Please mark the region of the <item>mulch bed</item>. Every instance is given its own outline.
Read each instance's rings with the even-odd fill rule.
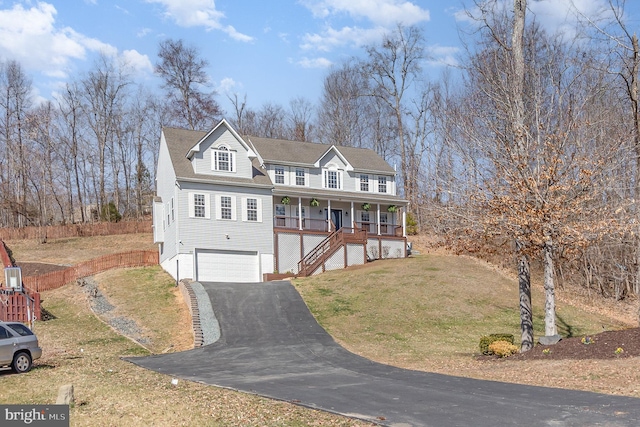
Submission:
[[[554,345],[536,345],[528,352],[516,354],[500,360],[546,360],[575,359],[579,360],[590,359],[609,359],[635,357],[640,356],[640,327],[614,331],[606,331],[598,334],[568,338],[564,338],[558,343]],[[496,359],[491,356],[482,356],[488,359]]]

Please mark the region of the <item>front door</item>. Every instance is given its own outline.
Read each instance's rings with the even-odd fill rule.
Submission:
[[[338,209],[331,209],[331,219],[336,228],[335,229],[336,231],[340,229],[342,226],[342,210]]]

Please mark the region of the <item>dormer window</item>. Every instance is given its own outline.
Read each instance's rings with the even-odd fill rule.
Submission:
[[[342,189],[342,171],[338,170],[336,166],[330,163],[323,172],[324,177],[323,182],[324,188],[331,189]]]
[[[229,148],[223,145],[213,149],[213,170],[219,171],[230,172],[235,172],[235,153],[229,150]]]

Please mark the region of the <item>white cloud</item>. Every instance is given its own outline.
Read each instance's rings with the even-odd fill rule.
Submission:
[[[147,72],[153,72],[153,65],[150,60],[148,56],[141,54],[135,50],[126,50],[122,52],[121,57],[127,65],[136,71],[144,73]]]
[[[383,35],[389,31],[383,27],[377,27],[369,29],[354,27],[344,27],[338,30],[331,28],[327,28],[320,33],[310,34],[304,34],[301,48],[306,50],[315,49],[320,51],[329,52],[335,48],[348,45],[358,47],[372,43],[382,38]]]
[[[322,57],[316,58],[312,58],[312,59],[304,57],[302,60],[298,61],[298,64],[304,68],[329,68],[333,63],[326,58]]]
[[[328,23],[325,29],[317,33],[308,33],[303,36],[303,41],[301,45],[302,49],[316,49],[322,51],[328,51],[341,46],[353,46],[358,47],[375,42],[380,39],[382,35],[399,23],[406,25],[413,25],[430,20],[430,12],[410,1],[402,0],[301,0],[302,4],[310,10],[316,18],[327,19],[333,18],[338,19],[347,17],[358,22],[360,26],[344,26],[338,29]]]
[[[452,46],[447,46],[433,45],[429,46],[428,50],[430,58],[430,64],[435,65],[439,65],[456,66],[460,64],[456,56],[460,51],[460,48]]]
[[[219,30],[224,32],[234,39],[245,42],[253,41],[253,37],[240,33],[232,25],[224,25],[220,22],[225,18],[225,14],[216,9],[215,0],[145,0],[149,3],[159,4],[165,7],[165,16],[175,21],[177,25],[184,27],[195,27],[200,26],[204,27],[208,30]]]
[[[0,58],[18,60],[26,69],[39,71],[46,75],[59,78],[63,78],[67,76],[70,61],[77,59],[81,60],[86,58],[88,51],[103,51],[107,54],[114,55],[118,50],[110,45],[78,33],[69,27],[61,28],[56,28],[54,24],[57,11],[53,5],[44,2],[40,2],[28,9],[20,4],[16,4],[10,9],[0,10]]]
[[[430,14],[428,10],[423,9],[419,6],[409,1],[397,0],[302,0],[302,4],[310,10],[317,18],[325,18],[332,15],[346,14],[355,19],[365,18],[374,24],[389,27],[394,25],[400,22],[406,25],[411,25],[430,20]]]
[[[217,91],[224,94],[228,94],[233,93],[233,89],[240,86],[233,78],[227,77],[221,80],[217,88]]]

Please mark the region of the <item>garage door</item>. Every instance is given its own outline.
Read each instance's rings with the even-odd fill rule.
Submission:
[[[198,281],[229,282],[260,282],[258,256],[257,252],[196,250],[196,275]]]

